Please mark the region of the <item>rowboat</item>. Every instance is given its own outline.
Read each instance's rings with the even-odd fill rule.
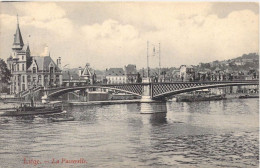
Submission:
[[[70,121],[74,121],[76,119],[73,117],[70,117],[66,118],[51,118],[51,121],[56,122]]]

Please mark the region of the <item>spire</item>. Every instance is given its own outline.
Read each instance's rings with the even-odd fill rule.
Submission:
[[[22,49],[22,48],[24,45],[21,33],[19,26],[19,22],[18,15],[17,13],[17,27],[15,35],[14,33],[14,38],[13,49]]]
[[[28,42],[27,45],[26,52],[30,53],[30,49],[29,44]]]

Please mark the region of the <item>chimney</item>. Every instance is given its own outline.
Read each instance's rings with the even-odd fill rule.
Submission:
[[[82,68],[80,66],[78,72],[80,74],[78,74],[80,78],[82,73]]]
[[[57,64],[58,68],[62,69],[61,68],[61,58],[60,56],[57,60]]]

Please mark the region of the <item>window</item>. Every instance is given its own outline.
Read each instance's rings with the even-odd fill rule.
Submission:
[[[19,71],[19,64],[17,64],[17,71]]]
[[[22,56],[22,61],[24,58],[24,56]]]
[[[36,67],[33,67],[33,73],[36,73]]]
[[[18,76],[18,86],[20,86],[21,76]]]
[[[54,68],[52,67],[50,67],[50,73],[53,73],[54,72]]]
[[[12,63],[12,71],[14,71],[14,65]]]
[[[45,86],[48,82],[48,76],[46,74],[44,77],[44,80]]]
[[[56,75],[56,83],[59,83],[59,75]]]
[[[22,64],[22,71],[24,71],[24,64]]]
[[[25,76],[22,76],[22,80],[24,84],[25,81]]]
[[[38,77],[38,81],[40,84],[42,80],[42,76],[40,74]]]
[[[30,82],[31,80],[31,76],[29,74],[27,77],[27,82]]]

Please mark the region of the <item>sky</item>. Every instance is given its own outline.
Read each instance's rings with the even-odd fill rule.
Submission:
[[[147,66],[147,50],[149,58],[149,67],[159,67],[159,54],[161,67],[178,67],[181,65],[196,65],[202,62],[210,62],[216,60],[224,60],[234,58],[246,53],[259,52],[259,4],[255,2],[0,2],[0,57],[6,60],[10,56],[13,40],[13,36],[16,30],[17,20],[17,13],[19,16],[19,23],[24,43],[30,45],[32,55],[39,56],[51,55],[54,60],[61,56],[63,66],[67,65],[71,68],[76,68],[90,62],[90,66],[95,69],[104,69],[112,67],[123,67],[128,64],[136,64],[137,68],[140,69]]]

